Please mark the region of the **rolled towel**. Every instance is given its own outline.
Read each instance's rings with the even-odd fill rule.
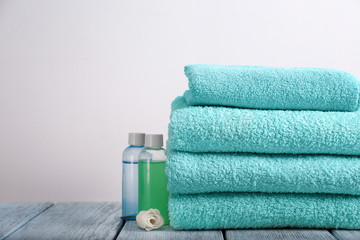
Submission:
[[[208,193],[211,192],[257,192],[280,193],[327,193],[360,195],[360,157],[350,156],[322,155],[294,155],[244,154],[210,153],[194,153],[170,151],[168,154],[166,171],[168,176],[168,189],[171,193],[182,194]]]
[[[360,155],[360,111],[352,112],[295,111],[271,110],[261,110],[218,107],[187,106],[184,97],[179,97],[172,103],[172,112],[169,127],[168,149],[193,152],[235,152],[268,153],[313,154],[329,154]]]
[[[245,228],[281,228],[285,227],[308,228],[354,229],[360,229],[360,197],[347,195],[295,194],[275,194],[253,193],[215,193],[211,194],[177,195],[171,194],[169,201],[169,213],[171,226],[177,229],[212,229]]]
[[[359,108],[360,84],[358,79],[349,73],[342,71],[332,69],[310,68],[288,68],[256,66],[232,66],[210,65],[189,65],[185,67],[185,73],[189,81],[189,91],[185,92],[185,97],[189,105],[216,105],[248,108],[267,109],[318,110],[339,111],[354,111]]]

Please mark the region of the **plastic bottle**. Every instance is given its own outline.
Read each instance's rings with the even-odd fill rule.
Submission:
[[[123,154],[123,158],[122,185],[122,215],[124,219],[131,220],[135,219],[138,212],[138,161],[140,152],[144,149],[145,133],[129,133],[128,142],[129,146],[124,150]]]
[[[165,173],[166,161],[166,155],[165,150],[166,149],[162,148],[163,144],[163,134],[150,134],[145,136],[145,149],[142,150],[139,157],[139,211],[147,210],[151,208],[159,210],[164,220],[165,225],[169,224],[168,209],[168,203],[169,193],[167,190],[167,184],[168,180]]]

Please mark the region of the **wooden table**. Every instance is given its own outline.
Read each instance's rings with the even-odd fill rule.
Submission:
[[[148,232],[137,227],[135,221],[129,221],[125,222],[121,220],[121,207],[120,203],[112,202],[105,202],[101,203],[0,203],[0,240],[5,239],[9,240],[16,239],[44,240],[53,239],[113,239],[118,240],[129,239],[143,240],[160,239],[194,239],[198,240],[203,239],[229,240],[242,239],[313,239],[319,240],[342,239],[340,240],[360,239],[360,231],[334,230],[307,230],[291,229],[269,230],[226,230],[196,231],[176,231],[167,226],[160,229]]]

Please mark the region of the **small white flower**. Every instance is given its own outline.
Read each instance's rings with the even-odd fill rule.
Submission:
[[[137,225],[141,228],[146,229],[144,230],[148,231],[159,228],[164,224],[164,220],[160,213],[161,212],[157,209],[150,209],[148,210],[139,212],[136,218]]]

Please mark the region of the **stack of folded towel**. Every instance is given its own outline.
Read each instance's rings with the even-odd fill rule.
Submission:
[[[247,66],[189,65],[184,68],[189,81],[189,90],[173,101],[169,131],[167,172],[169,180],[168,187],[170,193],[169,206],[170,224],[177,229],[255,228],[284,227],[360,229],[360,84],[358,79],[346,72],[328,69],[259,67]]]

